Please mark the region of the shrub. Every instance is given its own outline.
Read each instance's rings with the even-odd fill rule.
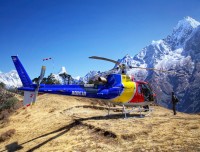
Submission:
[[[5,109],[9,109],[14,107],[14,106],[18,101],[19,100],[15,97],[10,97],[12,98],[9,98],[5,101],[4,101],[0,107],[0,111],[4,110]]]
[[[9,111],[7,109],[0,112],[0,120],[4,120],[8,119],[9,115]]]
[[[5,132],[0,135],[0,142],[2,142],[8,139],[15,133],[15,129],[11,129]]]
[[[0,88],[5,88],[5,84],[2,82],[0,82]]]

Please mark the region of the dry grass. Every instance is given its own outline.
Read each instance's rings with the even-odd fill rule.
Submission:
[[[20,109],[11,116],[9,120],[9,124],[0,129],[0,135],[6,131],[15,128],[15,134],[0,143],[0,151],[5,150],[33,151],[75,151],[79,152],[92,151],[159,151],[200,151],[200,115],[192,115],[180,113],[176,116],[173,116],[171,111],[157,106],[153,107],[154,111],[151,116],[142,118],[138,117],[138,113],[134,113],[130,118],[124,119],[120,112],[116,112],[112,111],[110,117],[105,117],[107,111],[103,108],[103,103],[101,102],[93,108],[94,104],[94,100],[90,99],[85,99],[74,97],[70,97],[54,95],[43,95],[38,97],[38,101],[34,106],[24,109]]]

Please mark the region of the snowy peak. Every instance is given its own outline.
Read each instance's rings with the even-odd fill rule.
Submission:
[[[181,28],[186,29],[191,28],[195,28],[200,25],[200,22],[199,22],[192,18],[188,16],[186,17],[182,20],[180,20],[174,29],[174,31],[175,31]]]
[[[65,67],[61,67],[61,69],[59,73],[57,74],[67,73],[66,68]]]
[[[186,17],[182,20],[180,20],[173,30],[173,33],[172,33],[170,41],[173,42],[175,47],[179,47],[180,45],[184,45],[185,41],[190,38],[195,30],[200,24],[200,22],[199,22],[194,19],[190,17]]]
[[[7,88],[11,88],[23,86],[22,85],[21,81],[16,70],[13,70],[7,73],[2,73],[1,71],[0,76],[0,82],[3,82],[6,86]]]

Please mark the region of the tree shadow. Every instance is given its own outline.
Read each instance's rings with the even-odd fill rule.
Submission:
[[[121,119],[123,115],[121,114],[111,114],[113,115],[105,116],[96,116],[85,118],[78,118],[73,120],[75,121],[65,126],[53,131],[42,135],[32,139],[20,144],[17,143],[19,142],[15,142],[5,146],[6,149],[0,152],[6,151],[11,152],[19,150],[23,148],[23,144],[24,145],[35,140],[48,136],[55,133],[58,133],[57,135],[54,136],[33,147],[26,152],[31,152],[41,147],[47,143],[61,136],[66,133],[73,128],[79,125],[84,121],[89,120],[102,120],[117,119]],[[126,116],[133,117],[140,117],[140,114],[129,114]],[[57,132],[61,132],[59,133]]]

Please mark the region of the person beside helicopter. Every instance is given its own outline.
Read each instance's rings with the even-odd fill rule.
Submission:
[[[176,105],[179,101],[177,97],[175,95],[173,91],[172,94],[172,102],[171,100],[172,104],[172,109],[175,116],[177,114],[176,109]]]

